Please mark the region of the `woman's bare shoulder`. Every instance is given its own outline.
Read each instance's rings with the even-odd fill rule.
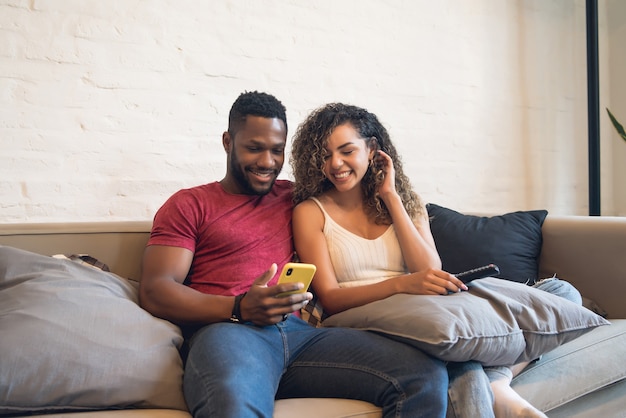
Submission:
[[[323,219],[323,214],[320,208],[316,202],[311,199],[306,200],[301,202],[294,207],[293,212],[293,216],[294,218],[310,220],[317,218]]]

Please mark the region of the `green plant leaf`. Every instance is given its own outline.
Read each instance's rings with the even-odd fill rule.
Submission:
[[[620,136],[626,141],[626,131],[625,131],[623,126],[621,125],[607,107],[606,109],[607,111],[610,119],[613,125]]]

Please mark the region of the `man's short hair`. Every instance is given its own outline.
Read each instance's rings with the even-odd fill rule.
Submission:
[[[233,138],[236,133],[246,121],[248,115],[270,118],[277,118],[283,121],[285,125],[285,129],[287,129],[286,110],[285,106],[274,96],[263,92],[254,91],[252,92],[245,92],[240,95],[233,104],[229,114],[228,131]]]

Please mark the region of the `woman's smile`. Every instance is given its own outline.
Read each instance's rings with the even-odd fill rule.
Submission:
[[[338,173],[333,174],[333,177],[338,180],[341,180],[346,178],[352,173],[351,169],[350,171],[345,171]]]

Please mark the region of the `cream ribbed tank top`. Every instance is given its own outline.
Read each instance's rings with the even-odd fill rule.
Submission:
[[[342,287],[350,287],[379,282],[389,278],[407,273],[400,246],[393,224],[380,236],[372,240],[361,237],[347,230],[335,222],[325,210],[320,201],[314,197],[310,197],[319,206],[324,215],[325,221],[323,230],[338,283]]]

